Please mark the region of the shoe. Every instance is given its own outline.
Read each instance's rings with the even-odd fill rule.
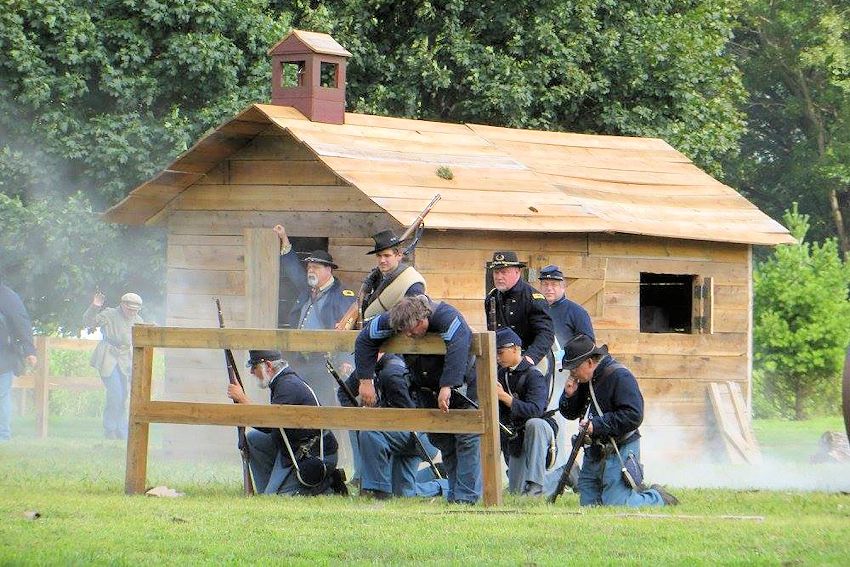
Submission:
[[[369,489],[360,489],[359,495],[364,497],[371,498],[377,500],[388,500],[392,498],[392,494],[385,492],[377,490]]]
[[[650,489],[657,491],[660,495],[665,505],[674,506],[679,504],[679,500],[660,485],[658,484],[652,484]]]
[[[330,487],[335,494],[345,496],[350,496],[346,484],[346,475],[344,469],[336,469],[332,472],[331,483]]]

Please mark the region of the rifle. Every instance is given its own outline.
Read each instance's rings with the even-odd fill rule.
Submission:
[[[579,450],[583,447],[588,435],[589,421],[584,427],[580,427],[574,439],[572,450],[561,474],[556,489],[547,501],[554,504],[558,496],[562,494],[569,482],[570,478],[570,473],[576,461]],[[588,420],[590,409],[589,403],[583,419]]]
[[[479,404],[470,399],[470,398],[456,389],[452,388],[452,392],[460,397],[464,401],[476,409],[480,409]],[[501,430],[509,437],[513,437],[519,432],[516,432],[505,425],[499,420],[499,425]]]
[[[253,496],[255,492],[249,465],[249,450],[244,426],[237,426],[238,446],[241,454],[242,464],[243,488],[246,496]],[[244,389],[231,349],[224,349],[225,359],[230,384],[237,384]],[[217,310],[219,325],[221,329],[225,328],[220,302],[219,298],[214,298]]]
[[[356,299],[335,325],[335,329],[340,330],[351,330],[356,328],[362,313],[362,305],[367,293],[372,286],[376,275],[377,268],[374,268],[364,280],[358,293]],[[421,236],[421,231],[419,230],[423,224],[425,218],[436,204],[441,198],[441,194],[437,193],[400,237],[399,241],[402,242],[406,240],[416,233],[411,244],[406,247],[403,252],[404,256],[409,256],[415,249]]]
[[[361,407],[352,390],[348,386],[340,377],[328,355],[325,359],[327,369],[339,386],[345,393],[351,403],[356,407]],[[414,431],[412,434],[422,454],[428,462],[433,473],[438,480],[444,479],[439,470],[419,438],[418,433]]]

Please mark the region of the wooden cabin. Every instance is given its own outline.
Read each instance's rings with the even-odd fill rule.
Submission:
[[[495,250],[513,249],[529,264],[528,277],[534,285],[539,268],[558,263],[568,278],[567,297],[586,306],[600,340],[637,375],[646,401],[645,448],[654,440],[677,454],[695,455],[718,434],[707,384],[730,381],[737,383],[749,401],[752,358],[752,247],[794,242],[788,231],[730,188],[708,175],[663,140],[512,129],[473,124],[454,124],[344,113],[344,68],[348,52],[327,35],[294,31],[270,51],[273,67],[272,104],[254,104],[201,139],[162,172],[141,185],[104,215],[109,222],[162,227],[167,233],[167,325],[207,327],[217,326],[212,297],[221,297],[228,326],[274,328],[289,298],[289,287],[280,278],[277,241],[270,227],[284,223],[298,251],[326,248],[341,267],[336,274],[354,290],[373,264],[371,235],[388,228],[401,232],[437,192],[442,197],[426,220],[426,231],[415,253],[415,265],[426,276],[429,295],[456,305],[476,329],[484,329],[485,265]],[[177,400],[224,401],[225,377],[220,352],[166,353],[165,397]],[[213,428],[199,435],[198,428],[175,427],[167,443],[178,452],[215,445],[233,449],[232,428]]]

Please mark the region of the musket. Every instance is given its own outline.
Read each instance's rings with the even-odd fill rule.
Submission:
[[[352,304],[335,325],[335,329],[340,330],[351,330],[356,328],[362,313],[362,305],[368,291],[374,279],[377,268],[375,268],[370,273],[363,281],[355,300]],[[437,193],[400,237],[399,241],[402,242],[411,237],[422,225],[426,217],[441,198],[441,194]],[[414,250],[420,238],[421,234],[417,234],[413,240],[404,250],[404,256],[409,256]]]
[[[351,403],[356,407],[361,406],[352,390],[349,387],[340,377],[331,361],[329,356],[326,356],[325,360],[328,371],[346,395]],[[442,480],[443,477],[430,455],[425,448],[419,436],[418,432],[412,432],[412,434],[422,454],[428,462],[431,469],[437,480]]]
[[[479,404],[470,399],[470,398],[456,389],[452,388],[452,393],[458,395],[462,400],[476,409],[480,409]],[[500,421],[499,423],[500,428],[504,433],[510,437],[514,437],[516,433],[515,431],[511,429]]]
[[[243,488],[246,496],[251,496],[255,494],[254,486],[251,475],[249,463],[249,450],[244,426],[237,426],[238,446],[241,454],[242,464]],[[238,384],[245,391],[241,379],[231,349],[224,349],[225,359],[230,384]],[[219,298],[214,298],[217,310],[219,325],[221,329],[225,328],[220,302]]]
[[[584,445],[588,435],[589,423],[590,404],[589,403],[584,416],[585,426],[579,426],[578,432],[574,439],[572,450],[562,472],[557,485],[556,490],[552,493],[548,499],[548,503],[555,503],[556,499],[563,493],[570,481],[570,473],[576,461],[579,451]]]

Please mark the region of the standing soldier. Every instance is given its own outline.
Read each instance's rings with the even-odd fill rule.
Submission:
[[[287,322],[292,329],[333,329],[336,323],[356,299],[353,290],[344,289],[341,282],[333,276],[333,270],[338,268],[330,254],[322,250],[313,251],[303,262],[307,268],[299,261],[283,226],[278,224],[273,229],[280,239],[282,266],[284,275],[298,291],[298,296],[289,314]],[[324,357],[315,353],[290,353],[289,357],[303,379],[311,385],[323,404],[330,405],[334,399],[332,382],[327,378]],[[337,363],[344,374],[348,374],[353,370],[351,356],[337,356]]]
[[[135,293],[125,293],[121,298],[119,308],[104,308],[105,295],[98,291],[83,316],[84,325],[89,328],[100,327],[103,338],[92,353],[90,363],[99,373],[106,389],[106,398],[103,417],[104,434],[107,439],[126,439],[128,426],[126,404],[129,392],[129,378],[131,374],[132,354],[132,325],[145,322],[138,314],[142,306],[142,298]]]
[[[423,276],[411,265],[404,261],[404,253],[401,248],[402,242],[392,230],[385,230],[373,236],[375,243],[374,249],[366,254],[375,255],[377,265],[364,284],[366,293],[362,305],[362,320],[366,321],[388,310],[404,297],[409,297],[425,293],[425,281]]]
[[[564,276],[558,265],[548,265],[541,269],[539,277],[540,289],[548,304],[548,311],[553,321],[555,336],[561,348],[576,335],[583,334],[595,340],[595,336],[590,316],[582,306],[566,298],[566,285]]]
[[[485,300],[485,311],[488,323],[488,330],[494,331],[503,327],[509,327],[519,335],[525,348],[523,355],[532,365],[536,365],[550,353],[554,340],[553,325],[545,298],[542,294],[521,278],[521,269],[527,265],[518,260],[516,253],[512,251],[496,251],[488,267],[492,269],[494,287]]]
[[[37,362],[35,349],[32,338],[32,324],[25,307],[19,296],[0,279],[0,442],[8,441],[11,437],[11,419],[12,409],[11,388],[14,375],[22,371],[24,362],[31,366],[35,366]]]

